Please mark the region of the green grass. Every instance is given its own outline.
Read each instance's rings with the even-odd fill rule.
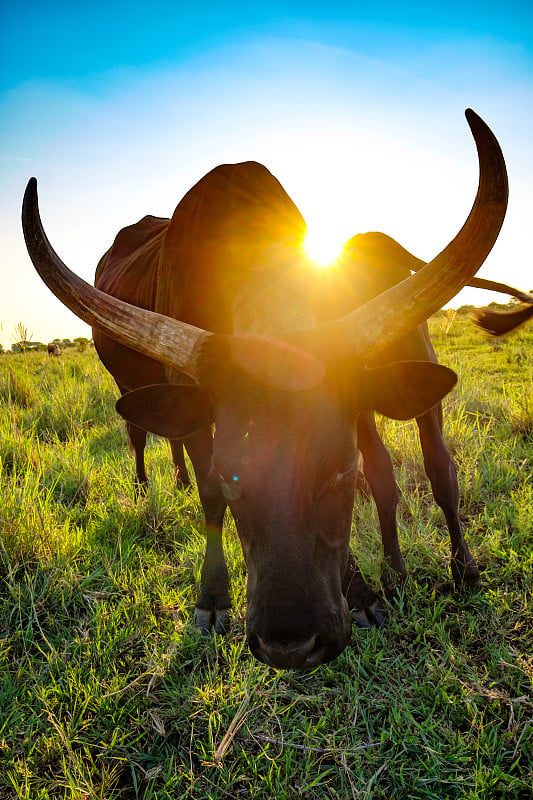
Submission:
[[[336,661],[308,673],[276,672],[251,659],[244,637],[245,573],[237,538],[230,519],[225,542],[235,607],[231,634],[202,640],[189,625],[203,556],[202,518],[198,497],[174,489],[168,443],[153,438],[148,449],[149,495],[137,503],[132,489],[132,466],[122,425],[113,410],[116,388],[93,352],[66,351],[59,360],[37,353],[0,357],[0,798],[94,798],[192,798],[196,800],[226,798],[366,798],[376,800],[530,798],[533,775],[533,599],[533,327],[499,343],[484,338],[459,315],[450,323],[449,317],[436,317],[431,324],[439,358],[459,372],[459,386],[446,401],[446,435],[459,467],[462,514],[469,543],[483,570],[482,589],[460,596],[453,591],[449,571],[449,544],[440,509],[434,505],[422,466],[414,423],[379,422],[395,464],[401,495],[399,521],[402,544],[411,577],[381,630],[353,631],[350,645]],[[356,500],[353,547],[369,580],[379,587],[381,553],[374,505]]]

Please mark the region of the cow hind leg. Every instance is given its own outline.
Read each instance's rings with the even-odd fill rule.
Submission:
[[[204,635],[208,635],[212,627],[218,633],[222,633],[227,629],[230,620],[231,604],[229,593],[229,578],[222,545],[222,526],[226,507],[226,503],[221,491],[218,476],[212,462],[212,435],[210,426],[206,426],[186,440],[186,448],[194,467],[199,495],[205,517],[206,533],[206,548],[201,573],[200,592],[195,606],[194,619],[196,628]]]
[[[138,496],[145,492],[148,480],[145,467],[144,455],[147,437],[146,431],[128,422],[127,421],[126,428],[128,437],[129,447],[135,461],[135,491]]]
[[[358,445],[364,460],[364,474],[369,485],[376,505],[380,525],[384,555],[383,583],[387,594],[391,594],[397,582],[403,582],[407,576],[407,570],[400,550],[397,530],[396,513],[398,501],[398,490],[390,457],[376,429],[373,414],[361,414],[357,420]]]
[[[449,531],[451,544],[451,570],[456,587],[478,584],[480,577],[478,568],[465,540],[462,531],[458,513],[459,495],[456,466],[447,448],[442,435],[442,412],[439,404],[417,420],[426,473],[430,481],[435,500],[443,511]]]
[[[169,442],[171,450],[174,467],[174,475],[176,486],[180,489],[184,490],[191,488],[191,483],[187,468],[185,463],[183,441],[181,440],[171,440]]]

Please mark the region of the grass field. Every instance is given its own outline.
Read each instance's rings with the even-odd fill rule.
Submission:
[[[230,635],[202,640],[189,624],[203,556],[201,509],[196,495],[174,489],[168,443],[153,438],[148,449],[150,483],[147,497],[137,502],[132,489],[132,471],[123,426],[114,412],[115,386],[92,351],[67,350],[59,360],[37,353],[0,356],[0,798],[94,798],[154,798],[369,799],[511,798],[530,800],[533,777],[533,326],[502,342],[488,341],[461,316],[442,315],[430,321],[439,358],[459,373],[459,387],[445,400],[446,435],[459,467],[462,512],[467,538],[483,571],[481,589],[462,595],[454,593],[449,571],[449,547],[442,517],[429,492],[413,423],[380,422],[394,461],[401,494],[399,521],[402,545],[411,577],[381,630],[353,631],[350,645],[336,661],[308,673],[277,672],[251,659],[244,638],[245,574],[239,544],[230,518],[225,543],[235,607]],[[354,513],[353,548],[369,581],[378,586],[381,554],[375,506],[358,498]]]

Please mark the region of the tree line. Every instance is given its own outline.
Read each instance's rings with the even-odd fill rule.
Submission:
[[[30,351],[36,351],[47,352],[48,343],[25,339],[20,339],[11,345],[11,351],[5,351],[0,343],[0,354],[10,353],[22,353]],[[79,351],[83,351],[92,345],[92,341],[85,337],[77,337],[72,340],[68,338],[55,338],[50,343],[58,346],[61,351],[70,348],[75,348]]]

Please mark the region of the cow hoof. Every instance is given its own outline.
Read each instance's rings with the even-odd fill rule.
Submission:
[[[381,607],[377,598],[371,605],[361,609],[355,608],[351,610],[351,615],[352,619],[357,626],[363,628],[381,627],[386,620],[386,613]]]
[[[396,582],[402,583],[407,579],[408,573],[404,559],[400,554],[396,554],[392,556],[385,557],[382,566],[382,574],[388,576]]]
[[[475,561],[471,561],[466,564],[462,564],[456,560],[451,560],[451,570],[454,582],[457,589],[462,589],[479,585],[480,581],[480,573]]]
[[[215,633],[220,634],[224,634],[228,632],[230,628],[231,620],[231,609],[215,609],[214,614],[215,619],[214,626]]]
[[[148,492],[148,479],[135,479],[134,484],[134,492],[136,500],[143,500],[147,496]]]
[[[194,613],[194,627],[200,633],[202,637],[210,636],[212,629],[218,634],[224,634],[229,630],[230,624],[230,609],[205,609],[195,608]]]
[[[366,583],[360,571],[353,561],[348,566],[343,582],[343,589],[352,618],[356,625],[363,628],[379,627],[384,623],[386,616],[380,604],[380,598]]]
[[[401,562],[397,562],[393,565],[388,559],[383,564],[381,576],[382,586],[383,593],[388,601],[392,600],[396,597],[398,590],[406,584],[408,577],[407,570],[402,558]]]
[[[209,636],[212,626],[213,610],[208,610],[195,608],[194,613],[194,628],[204,637]]]

